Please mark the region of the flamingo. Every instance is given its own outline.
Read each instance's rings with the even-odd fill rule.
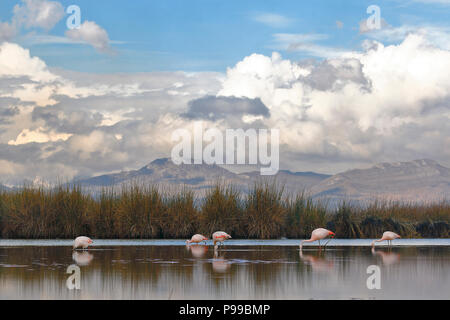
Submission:
[[[388,241],[388,245],[391,245],[391,241],[396,239],[398,238],[402,238],[397,234],[395,233],[390,231],[386,231],[385,233],[384,231],[382,238],[377,240],[374,240],[371,244],[372,247],[374,247],[376,242]]]
[[[214,233],[213,233],[212,237],[214,242],[214,248],[217,249],[217,243],[219,243],[222,245],[225,240],[232,238],[230,235],[222,231],[218,231]]]
[[[324,239],[330,235],[332,239],[335,235],[335,233],[326,229],[322,228],[319,228],[312,231],[311,237],[309,240],[305,240],[301,241],[300,246],[300,251],[302,248],[302,246],[304,242],[310,242],[319,241],[319,248],[320,246],[320,240]]]
[[[83,236],[79,236],[81,237],[77,237],[74,241],[73,248],[74,250],[81,247],[83,249],[84,249],[88,248],[89,245],[93,243],[93,242],[89,237]]]
[[[200,243],[200,242],[208,240],[209,239],[200,234],[194,234],[196,235],[192,236],[191,240],[186,240],[186,244],[188,245],[192,243]]]

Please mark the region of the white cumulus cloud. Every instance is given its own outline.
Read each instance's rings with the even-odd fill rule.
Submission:
[[[78,29],[74,29],[66,31],[66,36],[71,39],[77,41],[82,41],[94,47],[98,51],[104,53],[112,52],[111,50],[109,37],[107,32],[99,26],[94,22],[90,21],[84,21]]]
[[[270,109],[271,118],[264,120],[267,126],[281,129],[281,142],[291,154],[296,154],[295,162],[318,157],[328,163],[328,167],[339,168],[339,162],[363,162],[382,161],[395,159],[434,158],[445,163],[450,156],[448,143],[449,129],[445,124],[449,121],[450,89],[450,51],[434,46],[422,34],[410,34],[400,44],[386,46],[374,41],[362,52],[349,53],[342,57],[327,60],[315,65],[305,65],[282,59],[277,53],[271,57],[255,54],[245,58],[234,67],[229,69],[219,95],[258,98]],[[293,161],[285,158],[284,163]],[[436,135],[436,129],[442,133]]]
[[[65,13],[62,4],[56,1],[40,0],[22,0],[22,4],[17,4],[14,8],[14,16],[13,20],[14,22],[27,28],[41,28],[45,30],[50,30],[64,17]]]

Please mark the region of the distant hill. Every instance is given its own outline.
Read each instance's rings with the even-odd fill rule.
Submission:
[[[82,185],[91,186],[107,186],[128,184],[134,182],[146,184],[173,185],[189,185],[196,188],[202,188],[210,182],[216,181],[220,179],[227,180],[234,179],[238,176],[227,170],[215,165],[176,165],[169,159],[165,158],[163,159],[158,159],[138,170],[126,171],[118,173],[99,176],[79,181]]]
[[[279,184],[284,186],[287,193],[295,193],[304,191],[315,198],[326,199],[335,204],[343,200],[348,200],[362,202],[375,199],[413,201],[436,201],[450,198],[450,169],[443,166],[432,160],[417,160],[409,162],[381,163],[367,169],[353,169],[333,176],[311,172],[293,172],[285,170],[279,171],[277,175],[272,177],[261,177],[259,171],[237,174],[216,165],[174,165],[170,159],[156,159],[141,169],[99,176],[88,179],[78,181],[82,186],[87,187],[95,193],[105,186],[114,186],[119,188],[123,185],[128,185],[133,182],[145,184],[156,184],[163,187],[174,188],[185,186],[195,191],[203,191],[220,181],[232,184],[242,191],[246,191],[256,181],[275,181]]]
[[[1,184],[0,185],[0,191],[7,191],[12,190],[10,188]]]
[[[271,177],[261,177],[259,171],[252,172],[239,174],[240,177],[246,178],[247,181],[259,181],[263,180],[274,181],[284,186],[286,191],[290,193],[297,193],[310,190],[313,186],[330,177],[330,175],[322,174],[311,172],[293,172],[286,170],[280,170],[275,176]]]
[[[336,200],[345,199],[361,201],[375,199],[381,199],[411,201],[436,201],[450,198],[450,169],[442,166],[433,160],[424,159],[407,162],[385,163],[378,164],[368,169],[356,169],[337,174],[319,183],[311,188],[311,192],[316,197],[323,197]]]
[[[157,184],[161,186],[172,187],[186,186],[194,190],[204,190],[214,185],[219,181],[234,185],[239,189],[244,191],[256,181],[264,181],[275,182],[284,185],[287,192],[300,192],[310,187],[331,176],[309,172],[301,172],[279,171],[277,175],[268,177],[261,177],[259,171],[237,174],[216,165],[198,164],[200,165],[174,165],[170,159],[165,158],[155,160],[141,169],[99,176],[83,180],[76,181],[83,186],[91,188],[93,190],[106,186],[115,186],[128,185],[134,182],[142,184]]]

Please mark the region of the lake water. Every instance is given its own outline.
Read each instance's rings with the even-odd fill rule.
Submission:
[[[370,240],[332,240],[325,250],[319,251],[317,246],[305,245],[301,253],[298,246],[300,240],[230,240],[215,253],[212,246],[194,245],[187,248],[182,240],[94,240],[94,245],[87,251],[72,251],[72,241],[60,240],[0,240],[0,299],[254,299],[450,299],[450,239],[407,239],[395,240],[391,249],[381,244],[371,251]],[[69,290],[65,284],[69,276],[66,272],[70,265],[77,265],[80,269],[80,290]],[[367,289],[368,266],[379,266],[381,289]]]

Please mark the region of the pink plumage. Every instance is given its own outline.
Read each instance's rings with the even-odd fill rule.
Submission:
[[[187,244],[196,243],[200,243],[200,242],[208,240],[209,239],[200,234],[194,234],[196,235],[192,236],[191,240],[187,240],[186,242]]]
[[[374,240],[372,243],[372,247],[375,246],[375,242],[389,241],[388,242],[390,245],[390,241],[400,238],[402,238],[397,234],[395,233],[390,231],[386,231],[385,233],[384,231],[382,238],[377,240]]]
[[[319,241],[319,247],[320,245],[320,240],[327,238],[330,234],[333,238],[335,235],[335,233],[329,230],[322,228],[318,228],[313,231],[309,240],[305,240],[301,241],[300,245],[300,249],[301,249],[304,242],[310,242]]]
[[[214,243],[215,246],[217,242],[218,242],[222,244],[226,240],[232,238],[230,235],[222,231],[218,231],[214,233],[213,234],[212,236]]]
[[[88,248],[89,245],[93,243],[93,241],[88,237],[84,236],[81,236],[76,238],[73,245],[73,249],[81,248],[84,249]]]

